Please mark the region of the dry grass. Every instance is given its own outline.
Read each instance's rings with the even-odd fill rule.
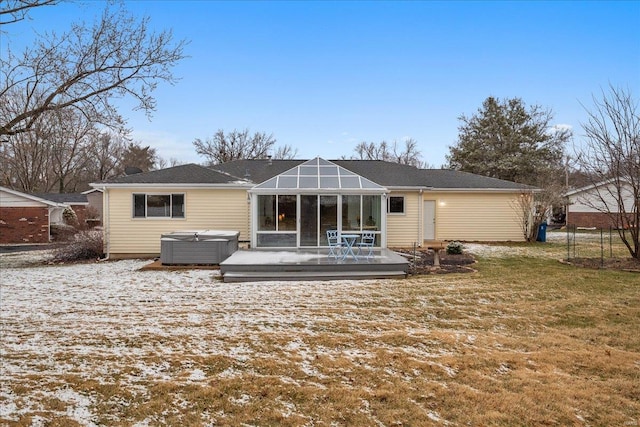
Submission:
[[[575,268],[555,261],[562,249],[553,244],[529,246],[527,256],[480,257],[477,273],[414,277],[405,281],[227,284],[212,280],[212,272],[120,272],[110,280],[119,282],[116,291],[90,285],[94,272],[80,284],[65,278],[63,267],[46,267],[60,275],[34,286],[34,296],[41,285],[46,304],[33,302],[34,311],[25,313],[29,299],[15,300],[10,292],[22,293],[21,286],[3,281],[2,328],[3,332],[0,401],[0,424],[9,426],[50,425],[114,425],[340,426],[518,425],[637,426],[640,419],[640,274]],[[96,298],[80,298],[83,291]]]

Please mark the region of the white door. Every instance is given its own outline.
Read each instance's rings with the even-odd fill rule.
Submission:
[[[425,200],[424,203],[424,211],[423,209],[424,221],[423,230],[424,236],[424,240],[435,240],[435,200]]]

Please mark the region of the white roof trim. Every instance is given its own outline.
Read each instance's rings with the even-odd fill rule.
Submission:
[[[65,203],[59,203],[55,202],[35,196],[15,190],[10,189],[2,186],[0,186],[0,190],[5,191],[16,196],[20,197],[45,204],[52,207],[68,207],[69,205]]]
[[[533,192],[539,192],[542,190],[535,188],[535,189],[501,188],[490,188],[484,187],[480,188],[468,187],[451,188],[447,187],[442,188],[426,186],[390,186],[387,188],[391,191],[417,191],[442,192],[489,192],[512,193],[519,193],[532,191]]]
[[[93,188],[89,190],[87,190],[81,193],[82,194],[89,194],[95,192],[101,192],[105,191],[101,188]]]
[[[124,184],[108,183],[90,183],[89,185],[93,187],[97,190],[103,191],[104,189],[113,188],[151,188],[155,189],[172,188],[187,189],[192,188],[196,188],[200,189],[204,188],[219,189],[248,189],[254,186],[254,184],[243,182],[235,182],[237,183],[217,184],[189,183],[128,183]]]
[[[625,178],[613,178],[603,181],[602,181],[575,189],[566,192],[564,196],[570,196],[590,190],[614,183],[619,182],[631,185],[631,183]]]

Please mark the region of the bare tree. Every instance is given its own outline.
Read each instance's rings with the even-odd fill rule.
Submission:
[[[7,186],[27,192],[73,192],[86,187],[86,183],[96,178],[97,170],[96,163],[100,133],[93,123],[87,122],[86,117],[71,108],[48,113],[37,121],[32,131],[11,136],[2,145],[3,166],[6,176],[3,180]]]
[[[32,132],[16,135],[1,144],[2,162],[3,167],[2,174],[3,185],[29,193],[36,192],[50,192],[49,172],[50,168],[50,152],[48,144],[48,138],[50,131],[45,122],[41,122]]]
[[[585,141],[582,147],[576,148],[576,157],[581,170],[585,172],[593,188],[591,194],[594,198],[585,198],[582,202],[594,209],[607,215],[632,257],[638,259],[640,252],[639,232],[640,220],[640,113],[637,102],[628,90],[610,86],[608,94],[603,91],[600,99],[593,97],[594,106],[591,110],[587,109],[588,119],[583,126],[585,133]]]
[[[354,149],[356,155],[351,157],[352,159],[367,160],[380,160],[414,166],[420,168],[426,165],[422,158],[421,153],[418,149],[416,140],[412,138],[405,140],[403,149],[399,150],[397,140],[390,144],[385,141],[378,143],[361,141]]]
[[[30,10],[36,7],[51,5],[55,5],[62,0],[2,0],[0,10],[0,25],[4,25],[18,22],[25,19]]]
[[[197,139],[193,142],[197,154],[204,156],[208,164],[213,165],[240,159],[260,159],[267,158],[276,141],[272,134],[267,134],[263,132],[256,132],[251,136],[248,129],[240,131],[234,130],[226,134],[220,128],[212,137],[205,140]]]
[[[89,158],[91,145],[95,143],[97,131],[93,123],[88,122],[85,117],[79,114],[74,110],[68,109],[57,111],[50,115],[55,122],[52,132],[49,136],[50,158],[50,172],[52,176],[52,181],[56,183],[57,192],[61,193],[68,192],[76,192],[80,184],[80,173],[85,167]]]
[[[88,117],[90,121],[122,128],[119,116],[111,102],[115,98],[130,96],[137,100],[139,108],[150,114],[155,109],[155,100],[151,94],[160,81],[175,82],[170,68],[183,58],[184,41],[175,42],[170,31],[155,33],[150,30],[148,17],[139,20],[126,12],[121,5],[117,10],[108,5],[100,18],[90,27],[82,23],[74,24],[70,30],[62,34],[46,33],[21,54],[16,55],[9,49],[0,59],[0,104],[6,104],[5,108],[0,109],[0,135],[15,135],[31,130],[39,118],[48,112],[73,107]],[[10,16],[21,12],[14,6],[24,3],[49,4],[46,0],[0,2],[0,14]]]
[[[116,175],[122,170],[121,164],[127,145],[129,141],[124,134],[115,133],[110,131],[103,131],[96,136],[96,140],[91,145],[89,151],[89,161],[85,168],[85,182],[101,181]]]
[[[295,159],[298,155],[298,150],[288,145],[284,145],[276,148],[273,155],[273,159],[288,160]]]
[[[518,198],[511,203],[512,210],[516,213],[524,239],[528,242],[536,242],[541,225],[551,215],[553,207],[562,205],[563,201],[562,196],[564,189],[562,185],[556,182],[549,181],[540,189],[523,189]]]
[[[184,164],[184,162],[179,160],[175,157],[171,157],[168,159],[161,157],[157,156],[154,168],[157,169],[163,169],[171,167],[173,167]]]

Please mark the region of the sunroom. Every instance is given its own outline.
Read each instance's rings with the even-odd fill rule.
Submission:
[[[316,248],[328,246],[326,235],[327,230],[337,230],[341,234],[359,235],[365,232],[374,232],[376,236],[375,247],[386,247],[386,199],[387,189],[355,173],[324,159],[317,157],[282,173],[256,186],[249,190],[251,210],[251,246],[255,248]]]

